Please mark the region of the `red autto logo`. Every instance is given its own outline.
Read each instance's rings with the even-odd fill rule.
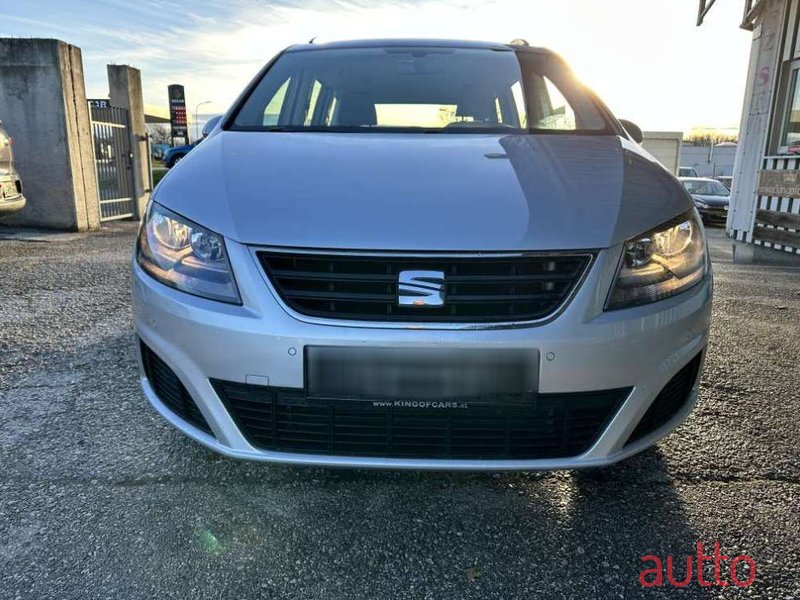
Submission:
[[[682,559],[684,564],[677,567],[678,575],[681,579],[677,578],[674,558],[670,554],[663,559],[654,555],[648,555],[641,557],[642,562],[653,564],[639,573],[639,582],[644,587],[660,587],[664,585],[664,576],[669,585],[682,588],[691,585],[696,571],[698,584],[703,587],[725,587],[732,585],[739,587],[748,587],[754,583],[756,576],[756,563],[750,556],[742,555],[731,558],[721,553],[719,542],[715,542],[712,556],[704,554],[703,542],[696,542],[696,555],[689,555]],[[714,564],[714,576],[713,581],[707,581],[704,577],[704,565],[707,561]],[[728,560],[730,562],[726,569],[727,579],[723,577],[723,569]]]

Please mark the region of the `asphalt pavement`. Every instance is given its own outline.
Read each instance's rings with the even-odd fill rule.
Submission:
[[[286,467],[235,461],[219,457],[174,431],[150,408],[139,391],[133,350],[129,292],[129,262],[135,227],[119,223],[93,235],[12,235],[0,229],[0,598],[44,599],[101,598],[140,599],[267,598],[438,599],[629,598],[800,598],[800,269],[733,265],[721,229],[712,232],[716,289],[713,334],[698,407],[685,424],[654,448],[608,470],[589,472],[494,474],[415,473]],[[650,565],[642,556],[674,557],[679,579],[699,540],[709,551],[717,541],[727,556],[748,555],[756,565],[755,583],[748,587],[700,587],[696,575],[687,587],[641,588],[638,574]],[[738,577],[747,579],[746,562],[739,561]],[[705,579],[714,581],[713,564],[706,563]]]

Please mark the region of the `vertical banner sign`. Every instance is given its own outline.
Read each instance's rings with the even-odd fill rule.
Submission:
[[[168,86],[171,128],[171,134],[173,146],[183,145],[188,143],[187,118],[186,111],[184,87],[182,85],[175,84]]]

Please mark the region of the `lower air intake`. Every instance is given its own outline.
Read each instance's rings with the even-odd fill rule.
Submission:
[[[150,384],[159,400],[174,413],[197,428],[205,432],[213,435],[209,425],[190,395],[177,376],[162,359],[157,356],[151,349],[142,342],[141,347],[141,352],[145,373]]]
[[[648,409],[627,441],[626,445],[639,440],[668,422],[680,412],[688,400],[698,375],[702,357],[701,352],[676,374],[665,386]]]
[[[575,456],[587,451],[606,427],[611,418],[629,393],[631,389],[565,394],[542,394],[526,403],[514,398],[470,399],[466,404],[420,407],[411,402],[383,402],[319,399],[307,396],[303,390],[257,386],[212,379],[212,384],[248,441],[256,447],[265,450],[326,455],[443,459],[543,459]]]

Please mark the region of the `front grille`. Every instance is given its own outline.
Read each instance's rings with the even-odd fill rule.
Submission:
[[[702,357],[701,352],[676,374],[665,386],[652,403],[628,439],[626,445],[640,439],[670,421],[674,416],[678,414],[688,400],[692,389],[696,381]]]
[[[414,322],[469,322],[482,323],[537,320],[550,316],[563,304],[580,280],[592,258],[592,254],[523,254],[518,256],[482,254],[469,257],[436,255],[414,256],[339,254],[312,254],[297,252],[260,251],[258,256],[276,291],[290,308],[304,315],[335,319]],[[398,306],[398,279],[400,272],[408,270],[441,271],[445,277],[444,304],[436,307]]]
[[[242,432],[253,446],[266,450],[327,455],[441,459],[541,459],[571,457],[585,452],[599,436],[631,390],[624,389],[582,393],[540,395],[526,404],[515,398],[495,398],[490,402],[473,399],[467,401],[468,408],[404,408],[387,401],[392,406],[378,406],[368,401],[341,401],[308,397],[303,390],[260,386],[213,380],[212,384]]]
[[[190,395],[177,376],[164,361],[157,356],[149,347],[141,342],[141,353],[145,374],[158,399],[177,415],[196,427],[210,434],[212,433],[209,425]]]

